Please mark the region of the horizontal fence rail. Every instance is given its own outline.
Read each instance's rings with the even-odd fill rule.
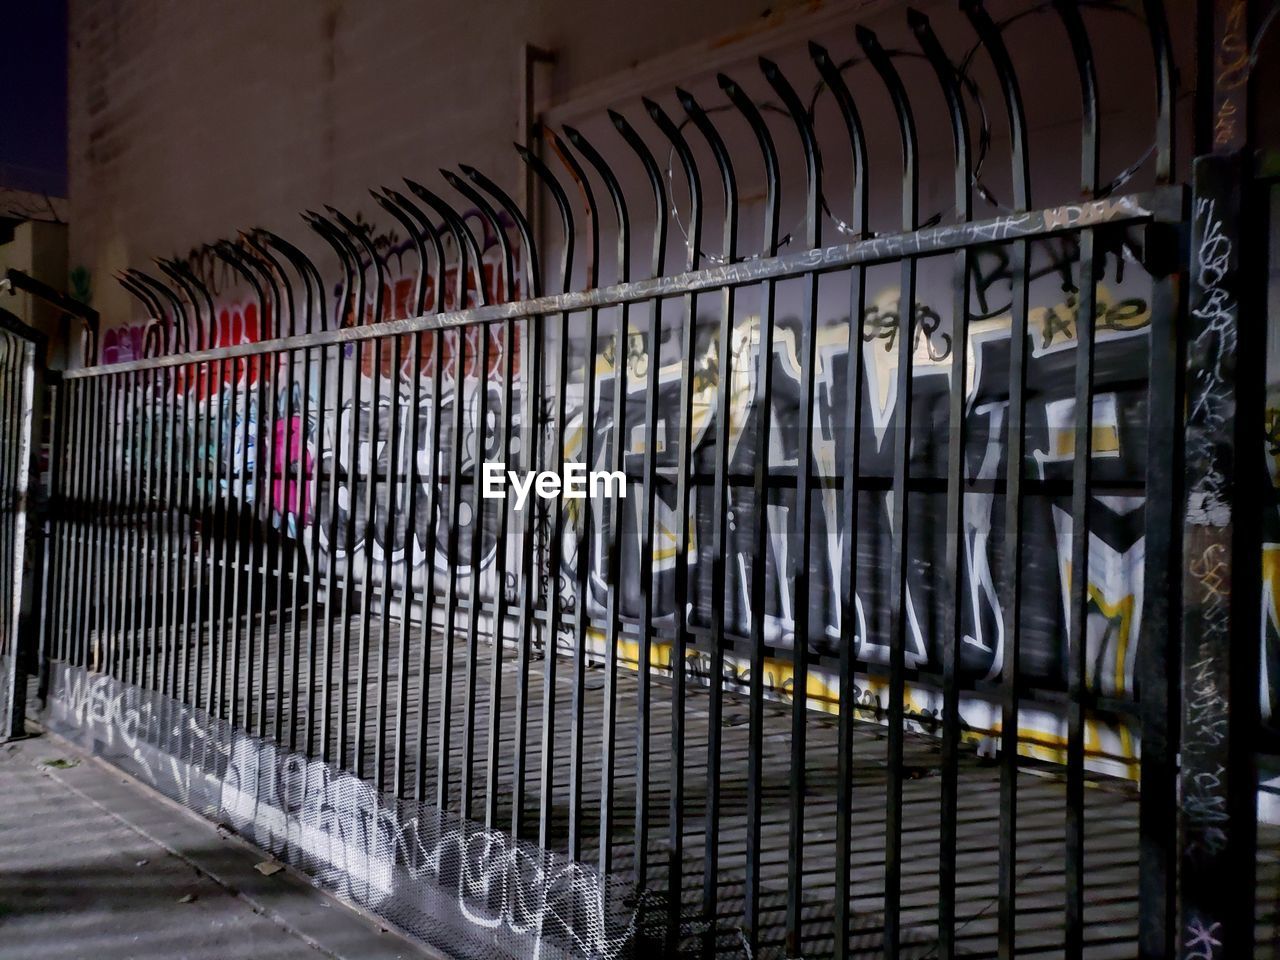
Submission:
[[[967,0],[968,55],[948,54],[925,15],[909,13],[911,50],[889,49],[862,27],[848,63],[811,44],[812,99],[767,59],[754,79],[767,104],[725,75],[714,108],[678,90],[678,114],[646,99],[644,128],[611,111],[612,140],[543,129],[541,151],[518,148],[553,217],[538,225],[479,170],[440,171],[455,203],[415,180],[371,195],[407,238],[393,260],[363,224],[330,207],[303,218],[341,278],[336,288],[302,247],[262,229],[201,251],[248,299],[232,315],[185,259],[118,276],[149,314],[125,360],[68,371],[59,385],[48,470],[53,485],[45,630],[51,723],[87,732],[118,762],[442,950],[459,955],[841,957],[998,955],[1167,956],[1175,952],[1176,710],[1175,574],[1180,385],[1177,344],[1188,193],[1173,177],[1173,61],[1159,2],[1140,4],[1140,33],[1151,44],[1153,129],[1144,190],[1099,175],[1100,119],[1088,20],[1115,15],[1109,5],[1050,5],[1080,85],[1079,200],[1033,207],[1028,127],[1005,27]],[[924,143],[947,154],[948,212],[931,218],[919,202]],[[899,220],[891,229],[871,230],[874,154],[889,150]],[[996,113],[1004,120],[1010,182],[1002,205],[982,175]],[[873,88],[892,111],[888,143],[867,136],[858,100]],[[917,119],[914,62],[943,106],[930,125]],[[975,92],[974,57],[996,78],[991,111]],[[639,191],[617,173],[624,162],[644,174]],[[839,124],[819,129],[819,95]]]

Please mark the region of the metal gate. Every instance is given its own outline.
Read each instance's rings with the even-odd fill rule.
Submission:
[[[1242,957],[1273,932],[1274,875],[1261,868],[1254,916],[1256,710],[1243,706],[1257,677],[1258,539],[1232,522],[1255,441],[1253,357],[1239,315],[1234,186],[1249,179],[1228,161],[1200,159],[1190,190],[1173,176],[1174,68],[1160,4],[1142,3],[1155,99],[1148,190],[1101,180],[1097,79],[1084,7],[1053,5],[1080,86],[1079,199],[1037,209],[1022,91],[999,23],[967,1],[975,51],[947,53],[924,15],[909,13],[914,50],[888,50],[865,28],[849,64],[811,44],[812,99],[769,60],[760,63],[768,107],[726,76],[714,110],[681,90],[679,118],[646,99],[647,124],[611,112],[619,138],[606,146],[569,127],[522,154],[556,215],[542,230],[480,171],[441,172],[461,207],[414,180],[372,196],[408,237],[411,279],[402,289],[366,229],[336,209],[304,216],[342,272],[335,302],[315,257],[263,229],[206,250],[252,296],[237,328],[187,261],[119,276],[147,309],[146,357],[67,372],[50,453],[54,521],[45,615],[49,680],[43,719],[451,955],[1010,956]],[[908,56],[927,62],[946,114],[954,214],[929,218],[920,201],[922,134],[901,67]],[[977,175],[998,124],[974,116],[969,64],[981,54],[997,78],[1011,173],[1003,207]],[[850,70],[888,95],[896,125],[901,184],[876,183]],[[899,229],[870,232],[871,195],[899,190]],[[1090,579],[1111,563],[1127,565],[1119,600]],[[1135,272],[1149,292],[1138,309],[1109,269]],[[838,118],[842,144],[815,129],[819,94]],[[1061,282],[1061,305],[1036,303],[1032,286],[1047,274]],[[729,141],[727,116],[749,131],[754,154]],[[783,191],[795,191],[800,217],[788,234]],[[739,190],[746,166],[761,172],[758,197]],[[1128,530],[1125,550],[1098,547],[1111,528]],[[646,190],[625,189],[621,163],[643,173]],[[948,290],[949,303],[926,302],[929,282]]]
[[[32,580],[33,571],[40,571],[41,550],[31,520],[40,520],[34,509],[32,474],[38,425],[35,417],[44,377],[45,338],[7,310],[0,309],[0,584],[0,713],[0,741],[24,735],[28,674],[35,665],[34,644],[27,642],[38,626],[39,597]]]

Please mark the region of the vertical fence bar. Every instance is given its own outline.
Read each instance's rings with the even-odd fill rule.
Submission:
[[[1070,632],[1067,672],[1068,702],[1067,797],[1065,868],[1066,931],[1065,950],[1068,960],[1083,956],[1085,924],[1085,833],[1084,762],[1087,716],[1087,650],[1089,590],[1089,523],[1091,502],[1094,330],[1097,295],[1094,230],[1085,230],[1079,241],[1074,408],[1076,424],[1073,444]],[[1081,196],[1092,199],[1097,188],[1099,160],[1097,84],[1089,39],[1077,6],[1062,1],[1055,6],[1071,42],[1081,90]]]
[[[681,331],[682,370],[676,439],[678,450],[675,485],[676,505],[674,584],[674,634],[669,662],[672,673],[671,753],[669,777],[669,838],[666,949],[671,954],[677,947],[683,920],[683,865],[686,652],[689,636],[687,619],[689,528],[688,512],[690,449],[692,434],[693,378],[697,295],[691,292],[682,295],[684,319]],[[686,237],[687,269],[695,270],[702,254],[702,183],[692,154],[679,129],[654,101],[644,100],[648,112],[678,157],[689,188],[690,207]]]
[[[45,580],[39,600],[41,641],[40,646],[38,696],[42,703],[47,700],[52,662],[66,660],[63,626],[67,606],[62,600],[68,563],[66,547],[71,524],[70,507],[65,486],[68,471],[67,442],[68,411],[66,405],[67,394],[57,373],[50,372],[46,366],[42,374],[46,381],[45,394],[48,399],[48,472],[42,483],[46,495],[42,504],[41,528],[45,554],[43,575]]]
[[[643,426],[644,446],[641,471],[640,544],[639,554],[640,602],[638,633],[635,819],[633,850],[635,887],[642,895],[648,888],[649,798],[651,735],[651,696],[652,628],[654,613],[653,583],[655,508],[657,478],[656,459],[662,316],[663,299],[655,296],[651,304],[645,351],[647,363],[646,395]],[[654,198],[654,223],[650,275],[657,278],[665,272],[667,229],[667,200],[660,170],[651,152],[643,140],[620,114],[609,110],[610,119],[642,164]]]
[[[201,526],[200,475],[204,465],[204,452],[199,443],[198,395],[194,382],[198,372],[197,365],[187,365],[175,371],[175,402],[180,402],[178,421],[184,467],[177,495],[181,503],[181,511],[177,521],[175,549],[179,551],[177,561],[182,594],[182,609],[174,640],[181,644],[181,662],[175,682],[180,702],[194,705],[196,695],[192,685],[202,651],[199,626],[203,596],[200,574],[202,567],[203,532]],[[195,314],[195,325],[199,323],[198,308]]]
[[[158,529],[153,537],[153,548],[157,554],[155,562],[159,572],[158,584],[154,579],[147,587],[152,592],[159,586],[159,609],[152,612],[152,630],[151,687],[167,697],[176,696],[176,666],[178,651],[175,620],[179,609],[178,600],[187,594],[172,575],[174,521],[181,505],[174,495],[186,464],[177,445],[176,377],[173,367],[156,370],[153,379],[153,425],[157,406],[161,424],[155,447],[158,451],[154,471],[155,488],[148,504],[152,530]]]
[[[16,612],[20,590],[20,579],[13,563],[15,555],[13,536],[16,496],[16,465],[14,461],[18,444],[14,422],[17,405],[16,396],[18,339],[7,331],[0,330],[0,580],[4,585],[0,600],[0,656],[10,658],[13,666],[5,673],[4,661],[0,658],[0,682],[4,688],[0,698],[4,711],[0,718],[0,740],[13,736],[16,728],[15,692],[19,670],[16,652]]]
[[[167,440],[170,416],[164,390],[168,373],[167,368],[149,371],[141,398],[145,411],[146,453],[145,470],[139,507],[144,531],[144,562],[139,584],[140,601],[144,595],[148,599],[140,607],[139,619],[145,652],[141,665],[142,687],[162,691],[162,677],[166,676],[169,642],[165,612],[172,595],[172,585],[168,583],[164,537],[168,508],[166,489],[170,464],[164,455],[164,447]]]
[[[1177,772],[1175,760],[1180,706],[1177,682],[1179,645],[1174,636],[1178,620],[1183,519],[1180,492],[1183,469],[1180,438],[1183,410],[1180,317],[1185,316],[1186,274],[1176,228],[1156,224],[1146,229],[1147,268],[1155,275],[1151,312],[1147,430],[1148,444],[1145,484],[1147,503],[1143,516],[1144,544],[1142,631],[1136,665],[1142,735],[1142,751],[1139,775],[1139,916],[1138,949],[1140,960],[1159,960],[1172,955],[1177,902]]]
[[[119,466],[122,407],[120,400],[122,375],[113,375],[106,379],[101,417],[102,431],[106,444],[107,469],[101,487],[101,501],[104,505],[101,555],[95,628],[96,652],[100,670],[108,676],[115,677],[115,643],[111,634],[110,600],[114,595],[113,586],[119,582],[116,575],[119,525],[117,494],[120,472]]]
[[[24,662],[22,610],[25,582],[26,530],[30,496],[30,478],[34,433],[38,426],[33,415],[36,344],[10,335],[8,339],[15,369],[7,376],[12,397],[10,446],[14,448],[13,459],[7,472],[11,485],[6,504],[10,564],[9,568],[11,595],[6,627],[10,668],[7,676],[0,676],[8,688],[3,699],[8,708],[8,717],[0,717],[0,733],[7,737],[21,737],[25,731],[26,685],[26,666]]]
[[[888,752],[886,789],[885,906],[884,950],[886,957],[897,958],[901,944],[902,867],[905,664],[909,600],[907,587],[909,510],[907,504],[910,473],[913,391],[914,321],[917,272],[916,258],[908,255],[901,260],[896,340],[896,368],[891,523],[893,539],[890,576],[890,678],[888,712]],[[893,64],[871,31],[859,30],[859,43],[886,86],[894,106],[901,138],[902,170],[901,206],[904,233],[916,230],[919,178],[915,124],[906,92]]]
[[[555,516],[544,525],[550,533],[550,543],[545,545],[547,570],[546,627],[543,636],[543,708],[539,779],[540,799],[538,842],[540,850],[546,851],[551,841],[554,811],[557,647],[562,615],[559,583],[565,512],[557,499],[547,507]],[[569,350],[569,312],[561,312],[555,359],[555,385],[552,389],[554,405],[551,449],[542,451],[544,468],[554,465],[563,474],[565,459],[565,428],[567,409],[567,373]],[[560,263],[560,289],[567,293],[571,287],[575,242],[574,220],[568,199],[558,181],[535,154],[517,145],[517,153],[551,194],[560,217],[563,236]],[[541,317],[534,338],[533,350],[540,353],[547,348]]]
[[[361,358],[365,345],[362,341],[349,345],[351,360],[349,370],[352,397],[348,422],[346,480],[347,509],[343,551],[344,571],[339,618],[340,628],[339,655],[340,663],[337,762],[340,767],[347,768],[347,747],[350,740],[351,619],[353,608],[352,596],[355,573],[355,536],[356,486],[359,470],[360,403],[362,382]],[[356,262],[356,283],[351,308],[355,314],[351,324],[359,325],[365,302],[363,271]],[[344,395],[336,398],[339,426],[341,422],[340,409],[346,402]],[[338,363],[342,363],[344,350],[340,347]],[[349,319],[341,317],[340,325],[347,325]],[[335,441],[335,470],[338,463]]]
[[[264,532],[272,530],[273,514],[278,515],[276,562],[276,614],[275,621],[276,655],[275,707],[272,722],[273,736],[280,745],[296,742],[297,694],[301,670],[297,644],[298,605],[293,600],[293,578],[285,574],[292,552],[289,526],[290,506],[289,497],[293,448],[293,396],[295,363],[293,350],[286,350],[284,381],[273,386],[272,394],[277,397],[282,389],[284,396],[282,421],[274,421],[271,427],[270,481],[264,513],[267,522]],[[288,714],[285,709],[286,666],[288,670]],[[291,305],[288,309],[290,328],[294,323],[294,312]],[[285,287],[290,290],[287,302],[292,303],[292,293],[286,279]],[[289,642],[290,656],[286,657],[286,638]],[[278,373],[279,357],[272,366]],[[291,627],[286,636],[286,619]],[[302,522],[295,513],[296,523]],[[289,730],[282,729],[287,721]]]
[[[439,522],[443,515],[440,499],[443,448],[440,437],[443,411],[443,383],[445,330],[435,330],[432,335],[432,378],[429,496],[427,514],[427,543],[425,551],[425,575],[422,593],[422,616],[418,719],[416,731],[415,783],[414,798],[421,801],[428,797],[426,780],[428,744],[429,699],[431,676],[431,650],[433,643],[435,608],[435,572]],[[435,289],[435,311],[443,309],[443,257],[438,246],[437,271]],[[445,673],[442,661],[440,675],[442,697]]]
[[[967,418],[971,252],[966,246],[954,253],[948,443],[946,530],[948,541],[946,557],[950,620],[943,625],[942,658],[943,682],[941,800],[940,806],[938,942],[940,960],[950,960],[957,955],[956,918],[959,789],[959,750],[962,722],[959,714],[960,656],[964,628],[965,496],[967,441]],[[957,222],[968,222],[972,215],[970,180],[971,155],[965,106],[956,74],[925,16],[909,9],[907,17],[922,52],[930,62],[946,100],[951,127],[954,161],[953,174]]]
[[[401,337],[392,337],[389,344],[391,351],[391,369],[388,379],[390,401],[387,449],[387,471],[386,486],[387,510],[382,531],[383,551],[378,666],[379,672],[377,718],[374,749],[375,760],[374,781],[375,789],[382,790],[385,785],[387,718],[389,682],[390,634],[392,618],[393,560],[399,485],[401,428],[400,421],[400,383],[402,371]],[[375,361],[380,368],[384,349],[389,345],[379,339]],[[373,440],[372,461],[377,464],[377,436]],[[407,578],[401,600],[407,604],[409,582]],[[403,648],[407,639],[401,629],[397,643]],[[403,692],[399,691],[396,698],[403,701]],[[403,674],[397,682],[403,684]]]
[[[253,480],[249,533],[251,540],[251,596],[256,597],[248,603],[250,637],[258,640],[258,680],[254,683],[252,650],[247,656],[249,698],[246,702],[246,722],[248,724],[253,691],[257,690],[256,724],[253,728],[260,737],[268,737],[267,709],[270,647],[273,641],[278,645],[282,641],[278,622],[273,629],[270,618],[271,543],[270,488],[274,449],[271,435],[275,412],[275,376],[278,366],[278,356],[274,351],[259,353],[254,358],[257,373],[255,390]],[[268,309],[277,315],[280,309],[279,297],[260,298],[263,336],[270,339],[270,325]]]
[[[1202,156],[1195,161],[1191,238],[1190,314],[1187,333],[1186,520],[1183,564],[1182,712],[1180,794],[1181,859],[1179,956],[1188,960],[1209,951],[1228,960],[1252,955],[1253,897],[1242,893],[1253,889],[1256,834],[1256,773],[1251,736],[1257,717],[1257,623],[1260,546],[1256,524],[1237,524],[1234,505],[1256,503],[1261,406],[1259,326],[1242,322],[1246,265],[1252,266],[1243,243],[1241,187],[1245,179],[1243,158],[1236,156]]]
[[[71,521],[66,485],[69,465],[67,440],[69,420],[67,404],[68,392],[58,375],[45,368],[44,373],[49,409],[50,434],[48,438],[49,459],[45,490],[48,496],[43,505],[42,534],[46,553],[44,570],[45,584],[40,601],[41,652],[38,696],[42,704],[48,700],[52,663],[56,661],[66,662],[64,623],[66,604],[62,602],[68,559],[66,550]]]
[[[307,349],[302,352],[302,386],[296,449],[296,466],[294,460],[294,437],[291,423],[286,436],[286,454],[288,467],[281,495],[288,501],[288,478],[295,476],[290,579],[292,588],[290,602],[293,616],[291,633],[293,670],[290,680],[290,708],[292,713],[287,747],[292,751],[298,749],[298,722],[300,713],[303,726],[303,753],[312,757],[314,705],[317,657],[315,624],[315,551],[306,550],[306,538],[318,525],[318,517],[310,516],[319,497],[312,494],[313,467],[308,462],[309,453],[308,436],[311,430],[312,349]],[[306,623],[306,685],[301,712],[299,708],[299,678],[302,671],[300,664],[304,606]],[[309,333],[312,322],[313,308],[310,279],[302,266],[298,266],[306,297],[306,321]],[[305,575],[307,583],[305,598],[303,565],[304,557],[309,565]],[[317,442],[317,456],[310,462],[319,463],[319,446]],[[293,392],[292,380],[286,388]]]
[[[167,669],[172,645],[168,627],[168,610],[174,595],[173,584],[169,583],[167,562],[169,553],[165,539],[171,502],[167,489],[173,470],[172,458],[167,448],[172,419],[167,393],[169,369],[152,370],[147,378],[148,389],[143,395],[149,426],[147,450],[148,467],[144,486],[145,498],[141,505],[146,534],[147,565],[140,588],[148,596],[149,608],[144,607],[140,616],[147,651],[141,667],[145,675],[142,685],[167,695]]]
[[[69,586],[75,577],[76,563],[76,540],[78,536],[79,520],[74,488],[75,469],[72,430],[79,424],[75,404],[80,384],[59,382],[57,388],[56,407],[59,419],[54,431],[58,444],[58,466],[48,506],[49,526],[56,546],[52,558],[51,585],[47,600],[48,607],[51,660],[72,664],[71,625],[74,610],[69,598]],[[47,698],[49,686],[47,680],[41,691],[42,699]]]
[[[135,621],[139,580],[141,526],[138,510],[141,494],[144,436],[142,393],[143,373],[132,371],[124,375],[125,390],[123,419],[125,424],[121,454],[121,478],[119,508],[121,529],[119,563],[120,577],[114,584],[114,638],[118,644],[118,678],[123,682],[137,684],[141,640]]]
[[[327,724],[329,713],[331,661],[331,644],[327,643],[321,658],[317,633],[319,629],[320,536],[323,492],[325,419],[327,414],[328,349],[306,350],[304,410],[310,405],[312,353],[316,356],[318,383],[314,425],[315,448],[310,474],[299,481],[304,520],[309,497],[311,514],[307,555],[307,584],[308,684],[306,698],[306,726],[303,749],[306,756],[315,757],[317,674],[318,662],[324,663],[320,681],[321,709],[320,734],[323,754],[327,756]],[[308,291],[307,334],[313,333],[313,322],[318,319],[320,330],[325,328],[325,289],[310,260],[295,260]],[[300,447],[304,467],[308,449],[304,437]],[[331,637],[331,625],[326,614],[324,630],[327,639]],[[332,535],[329,541],[330,553],[325,565],[332,569]],[[311,431],[311,417],[304,413],[304,429]],[[297,549],[302,554],[302,532],[300,528]],[[315,304],[311,303],[312,281],[315,286]]]
[[[169,411],[169,428],[166,435],[167,485],[163,507],[165,570],[169,577],[170,589],[166,611],[165,648],[169,653],[164,683],[168,695],[182,704],[186,699],[182,665],[191,654],[186,632],[194,586],[187,575],[190,557],[196,547],[188,529],[193,507],[188,496],[195,464],[194,451],[189,443],[185,420],[188,412],[184,387],[188,368],[176,367],[164,370],[164,398]],[[192,348],[186,341],[189,334],[183,333],[179,350],[189,353]],[[189,327],[185,310],[178,316],[182,329]]]
[[[83,588],[77,593],[73,608],[75,615],[72,625],[75,662],[87,671],[91,670],[89,635],[95,584],[98,578],[96,555],[98,533],[96,520],[98,512],[89,510],[96,480],[103,471],[93,469],[92,460],[87,454],[91,444],[96,444],[97,400],[102,380],[76,383],[78,422],[82,425],[75,433],[76,445],[76,484],[73,492],[76,498],[80,540],[75,571]]]
[[[105,375],[90,382],[86,402],[90,417],[89,440],[99,445],[102,451],[101,469],[94,469],[86,456],[85,471],[87,485],[86,510],[91,504],[97,507],[87,514],[90,537],[89,552],[89,595],[82,620],[83,663],[88,671],[95,672],[101,669],[101,644],[100,615],[106,568],[105,558],[109,504],[106,498],[107,484],[110,476],[113,451],[110,442],[106,416],[109,406],[108,394],[114,379]]]
[[[1014,240],[1009,247],[1009,270],[1012,277],[1008,416],[1002,606],[1004,639],[1001,669],[1000,822],[998,881],[998,948],[1000,960],[1010,960],[1016,954],[1017,830],[1018,725],[1019,721],[1023,536],[1023,482],[1026,441],[1025,435],[1029,277],[1028,270],[1029,245],[1026,240]],[[1023,211],[1030,209],[1030,168],[1026,142],[1026,122],[1019,85],[1000,33],[979,0],[962,0],[962,6],[993,64],[1001,85],[1009,124],[1014,210]]]
[[[206,572],[213,530],[210,511],[210,450],[211,414],[203,410],[203,401],[211,384],[213,364],[200,364],[185,368],[190,381],[186,386],[184,429],[190,429],[194,461],[190,473],[188,492],[189,514],[187,520],[187,541],[192,554],[186,579],[194,592],[194,603],[184,616],[184,640],[187,650],[183,671],[183,690],[188,702],[197,708],[201,707],[201,696],[206,650],[212,652],[212,634],[205,631],[205,604],[212,605],[211,581]],[[193,300],[193,307],[198,325],[199,311]]]
[[[580,526],[576,532],[574,588],[576,592],[573,625],[573,667],[570,710],[570,729],[568,854],[574,860],[582,859],[583,778],[584,750],[586,648],[589,617],[589,579],[593,505],[590,495],[582,499],[578,510]],[[595,367],[599,322],[599,308],[594,305],[587,310],[587,328],[585,333],[580,457],[584,470],[590,468],[594,458],[594,451],[597,377]],[[555,134],[548,131],[546,136],[581,192],[588,214],[587,287],[592,288],[598,285],[599,247],[600,236],[599,212],[588,177],[576,158]],[[565,335],[568,340],[569,322],[566,318]]]
[[[362,368],[365,355],[370,356],[371,367],[368,424],[369,458],[364,490],[363,568],[360,592],[361,600],[359,619],[358,650],[359,679],[356,694],[355,769],[356,777],[365,778],[365,765],[368,698],[370,682],[369,667],[373,586],[373,550],[375,533],[378,480],[378,439],[380,426],[382,338],[374,338],[361,343],[359,349]],[[358,226],[330,207],[330,212],[354,239],[362,245],[373,269],[373,323],[381,322],[383,306],[383,269],[381,261],[371,243]],[[366,323],[367,298],[361,296],[357,305],[358,310],[357,325]],[[364,265],[357,250],[354,256],[362,286],[364,282]],[[358,450],[352,466],[359,470]]]
[[[212,596],[209,611],[211,629],[216,630],[216,655],[211,661],[209,688],[215,717],[220,720],[227,717],[227,676],[230,671],[228,660],[235,657],[235,634],[228,616],[228,602],[234,588],[230,579],[233,537],[231,505],[234,489],[234,473],[236,428],[235,417],[239,361],[233,360],[228,364],[220,359],[217,365],[215,435],[215,485],[213,493],[215,504],[215,522],[220,531],[218,539],[222,548],[214,558],[216,584],[210,584],[217,600],[216,618]],[[223,400],[229,384],[229,402]]]
[[[230,608],[226,618],[226,628],[230,633],[229,662],[224,665],[220,706],[234,728],[240,721],[239,701],[241,649],[240,596],[243,569],[242,560],[244,538],[243,527],[245,476],[244,458],[247,450],[247,422],[249,362],[232,359],[231,399],[228,417],[229,439],[227,457],[226,534],[228,543],[227,554],[224,558],[224,597],[229,596]],[[242,414],[239,410],[242,381],[244,386],[246,412]]]
[[[474,441],[474,452],[471,463],[472,469],[469,594],[467,603],[466,658],[464,673],[465,707],[463,731],[461,782],[461,811],[464,819],[473,820],[473,791],[479,660],[479,619],[483,601],[481,593],[481,558],[484,542],[484,509],[482,469],[485,460],[488,405],[489,328],[486,323],[474,328],[477,335],[476,385]],[[483,286],[483,271],[478,282]],[[500,625],[495,624],[495,631],[500,630]]]
[[[1067,791],[1065,871],[1066,891],[1066,956],[1082,957],[1084,943],[1085,857],[1084,760],[1088,694],[1087,675],[1087,630],[1089,599],[1089,528],[1091,488],[1094,328],[1096,292],[1095,232],[1085,229],[1080,238],[1074,398],[1075,427],[1072,480],[1070,593],[1070,641],[1068,663],[1068,710]]]
[[[856,702],[855,675],[857,641],[857,540],[862,447],[861,442],[862,399],[865,370],[862,360],[865,307],[865,269],[859,266],[850,270],[849,319],[846,346],[846,428],[849,432],[843,468],[843,527],[841,533],[839,708],[837,740],[836,829],[834,940],[834,955],[839,960],[848,957],[852,919],[852,816],[854,769],[852,753]],[[857,236],[865,231],[868,209],[867,147],[859,112],[840,71],[822,46],[810,43],[810,56],[838,107],[851,147],[851,215],[847,230]],[[756,794],[749,816],[759,820],[762,760],[755,761],[749,787]],[[757,756],[761,748],[755,714],[763,709],[755,705],[756,696],[764,696],[761,682],[752,686],[753,737],[750,750]],[[763,497],[763,482],[768,463],[756,463],[756,497]],[[752,639],[753,679],[764,653]],[[753,890],[749,879],[749,901],[758,910],[758,879]],[[757,925],[749,906],[747,918],[754,937]],[[758,853],[747,868],[759,876]],[[763,531],[757,539],[757,558],[763,556]],[[772,323],[772,292],[770,288],[769,317]],[[763,570],[758,581],[763,591]],[[767,365],[772,366],[771,345]]]
[[[105,573],[101,637],[104,648],[107,675],[117,680],[124,681],[125,643],[121,620],[122,605],[127,592],[125,554],[128,540],[127,497],[128,461],[132,428],[131,403],[131,374],[126,373],[113,377],[111,403],[108,414],[111,439],[112,473],[108,482],[110,549]]]
[[[450,776],[453,698],[455,623],[458,601],[458,581],[462,467],[466,369],[466,328],[455,328],[455,365],[450,452],[449,491],[450,505],[447,538],[447,554],[449,558],[449,572],[446,578],[442,643],[442,665],[437,758],[437,807],[443,811],[448,809]],[[466,252],[456,231],[458,242],[458,302],[465,305],[468,284]]]
[[[408,710],[410,679],[412,620],[415,586],[414,545],[417,527],[418,487],[421,480],[418,462],[421,441],[419,432],[423,334],[413,334],[409,356],[410,370],[406,379],[409,392],[408,430],[403,443],[406,462],[406,515],[404,527],[403,585],[402,590],[398,660],[398,685],[393,767],[393,795],[398,798],[406,797]],[[425,288],[423,281],[427,267],[425,251],[419,244],[419,292],[416,302],[416,316],[424,312]],[[425,655],[419,662],[419,671],[425,674],[428,668]],[[420,697],[417,704],[419,715],[425,709],[424,700]],[[427,438],[428,451],[435,438]],[[427,632],[424,618],[422,630],[424,637]]]
[[[728,285],[720,290],[720,326],[718,338],[713,492],[709,651],[706,792],[701,913],[705,928],[702,940],[703,956],[713,956],[717,945],[717,908],[719,883],[721,742],[722,736],[724,656],[724,622],[729,471],[731,354],[736,288]],[[722,256],[730,264],[737,259],[739,201],[736,178],[727,146],[703,110],[690,95],[681,96],[682,107],[711,149],[721,180],[723,193]],[[728,78],[721,74],[717,80],[723,89],[734,85]],[[685,441],[692,444],[691,434]]]
[[[601,794],[598,862],[602,878],[607,878],[612,868],[612,850],[616,720],[616,647],[618,639],[618,617],[619,497],[610,495],[611,487],[604,492],[608,498],[601,530],[607,534],[598,547],[605,560],[607,589],[604,630],[605,662],[605,689],[602,712]],[[630,275],[630,226],[623,189],[605,160],[576,129],[566,126],[565,134],[605,183],[617,224],[617,258],[618,282],[626,282]],[[615,341],[611,431],[608,448],[612,470],[621,469],[621,446],[626,405],[626,339],[630,305],[620,306]],[[579,575],[582,588],[579,618],[583,627],[587,626],[590,554],[579,554]],[[589,405],[584,408],[584,468],[588,472],[594,464],[592,441],[595,431],[594,413]],[[594,395],[598,314],[593,312],[587,352],[587,376],[591,377],[590,397]],[[592,239],[589,284],[595,285],[598,280],[595,263],[598,259],[599,235],[595,208],[592,204]],[[589,478],[583,532],[591,530],[592,500],[596,488]],[[584,176],[580,176],[584,191],[590,192]],[[580,776],[580,760],[574,772]]]

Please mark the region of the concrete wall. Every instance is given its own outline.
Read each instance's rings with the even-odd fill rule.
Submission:
[[[15,226],[13,240],[0,245],[0,277],[9,269],[16,269],[57,289],[63,289],[68,277],[68,229],[65,224],[34,220],[21,223]],[[56,308],[25,293],[16,292],[0,297],[0,306],[50,337],[52,352],[50,359],[56,366],[62,360],[61,347],[66,342],[69,322]]]
[[[71,265],[89,270],[94,298],[108,326],[135,307],[109,276],[125,266],[145,266],[152,255],[183,255],[194,246],[255,226],[305,236],[297,213],[329,202],[349,212],[377,210],[365,190],[407,175],[429,180],[439,166],[469,161],[515,188],[519,169],[510,142],[520,138],[524,44],[533,43],[557,53],[540,95],[562,99],[634,65],[648,63],[697,41],[712,46],[801,19],[812,4],[788,0],[653,0],[623,3],[588,0],[407,0],[290,2],[286,3],[72,0],[70,14],[70,121]],[[866,3],[848,2],[830,5],[850,11]]]

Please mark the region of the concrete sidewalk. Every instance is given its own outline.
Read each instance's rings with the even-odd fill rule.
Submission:
[[[267,856],[55,737],[45,735],[0,746],[0,960],[162,960],[273,960],[336,957],[354,960],[412,960],[426,955],[410,944],[285,869],[265,875],[256,868]]]

